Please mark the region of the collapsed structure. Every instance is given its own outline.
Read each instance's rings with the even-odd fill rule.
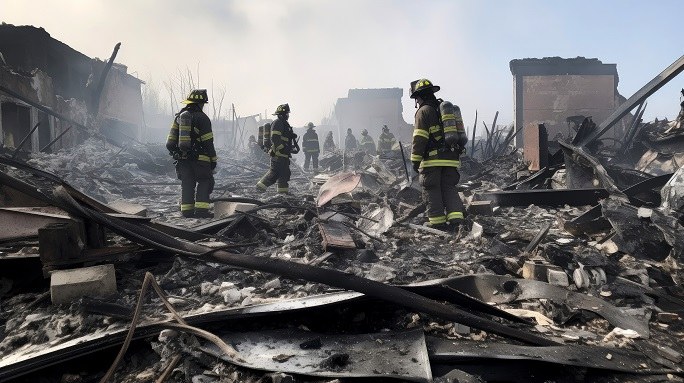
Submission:
[[[96,136],[75,147],[52,154],[0,150],[0,219],[4,224],[0,249],[1,299],[0,380],[31,381],[186,381],[201,382],[378,380],[423,382],[532,381],[682,381],[684,295],[681,288],[683,177],[679,166],[684,107],[675,121],[646,123],[640,120],[645,98],[684,69],[684,56],[597,124],[585,117],[570,140],[558,140],[559,151],[538,147],[537,152],[549,160],[539,170],[530,172],[522,154],[512,143],[516,133],[492,134],[480,146],[487,157],[463,159],[461,192],[468,206],[467,222],[457,234],[421,227],[424,205],[406,162],[397,154],[380,158],[356,151],[329,150],[320,160],[321,174],[314,176],[294,166],[289,196],[268,194],[253,198],[253,185],[268,166],[266,156],[221,151],[213,202],[216,220],[182,220],[176,206],[179,187],[165,149],[160,145],[115,147]],[[602,140],[602,134],[637,107],[622,141]]]
[[[142,81],[128,73],[125,65],[90,58],[51,37],[44,29],[31,26],[16,26],[3,23],[0,27],[0,141],[4,147],[16,148],[36,125],[38,133],[24,143],[24,148],[36,152],[50,144],[54,138],[61,138],[51,146],[56,149],[72,147],[88,137],[85,127],[97,125],[97,129],[109,139],[121,142],[140,139],[143,126],[143,118],[141,88]]]

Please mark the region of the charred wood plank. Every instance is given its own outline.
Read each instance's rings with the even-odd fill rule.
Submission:
[[[605,189],[595,188],[588,188],[586,189],[552,189],[530,190],[515,190],[491,192],[476,194],[477,200],[487,200],[491,201],[498,206],[508,207],[513,206],[527,206],[532,204],[542,206],[561,206],[566,205],[575,206],[594,205],[598,203],[600,199],[608,198],[609,194]]]

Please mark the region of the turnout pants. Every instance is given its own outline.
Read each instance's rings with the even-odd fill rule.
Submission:
[[[266,190],[270,186],[277,182],[277,193],[288,193],[289,191],[288,183],[291,175],[290,166],[290,159],[288,158],[275,156],[271,158],[270,170],[265,174],[257,184],[257,187],[262,190]]]
[[[193,160],[178,160],[176,167],[177,176],[181,181],[182,190],[180,210],[183,216],[187,217],[191,217],[198,213],[201,215],[208,212],[209,208],[210,195],[214,187],[214,180],[210,163],[205,161]]]
[[[421,169],[420,179],[423,190],[423,196],[427,206],[427,214],[430,225],[438,225],[448,223],[461,223],[464,217],[464,206],[457,191],[456,186],[461,176],[456,167],[428,167]]]
[[[313,170],[317,172],[318,166],[318,161],[319,153],[317,152],[305,152],[305,156],[304,169],[308,171],[310,163],[311,159],[313,163]]]

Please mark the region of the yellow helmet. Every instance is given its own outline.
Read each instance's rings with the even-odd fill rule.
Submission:
[[[430,90],[428,91],[436,92],[440,90],[440,87],[433,84],[430,80],[424,78],[418,80],[412,81],[410,85],[410,98],[416,98],[417,93]]]
[[[180,102],[184,104],[203,103],[208,103],[207,89],[195,89],[191,91],[191,92],[184,101]]]
[[[277,107],[276,112],[272,115],[277,115],[290,113],[290,109],[289,104],[282,104]]]

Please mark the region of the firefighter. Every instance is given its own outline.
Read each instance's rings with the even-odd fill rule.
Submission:
[[[460,165],[459,157],[467,141],[460,111],[456,106],[457,113],[446,115],[440,115],[440,104],[442,100],[436,98],[434,93],[439,91],[440,87],[433,85],[428,79],[422,79],[411,82],[410,97],[416,100],[417,110],[415,114],[411,160],[415,171],[420,173],[420,181],[427,206],[428,225],[440,229],[457,229],[464,219],[464,208],[456,187],[460,177],[458,170]],[[445,129],[443,122],[448,118],[455,124]],[[449,141],[454,134],[458,138],[454,141]]]
[[[208,101],[206,89],[194,89],[182,103],[186,105],[175,117],[165,145],[176,162],[176,171],[182,187],[180,211],[184,217],[208,218],[213,216],[209,213],[210,201],[210,195],[213,190],[214,184],[213,171],[218,163],[213,141],[213,135],[210,118],[203,112],[203,107]]]
[[[317,133],[314,129],[315,125],[311,121],[307,125],[307,130],[303,137],[303,148],[305,156],[304,169],[308,171],[311,160],[313,163],[313,171],[316,172],[318,171],[318,159],[320,150],[320,146]]]
[[[345,149],[346,151],[353,150],[357,149],[358,145],[356,137],[353,134],[351,128],[347,129],[347,134],[345,138]]]
[[[359,144],[360,149],[366,152],[367,154],[372,155],[376,155],[376,147],[374,141],[370,136],[367,130],[368,129],[363,129],[362,133],[360,134],[362,135]]]
[[[258,191],[264,191],[270,186],[277,182],[277,192],[285,194],[289,192],[289,181],[291,173],[289,168],[291,155],[299,152],[299,147],[295,140],[297,136],[288,122],[290,112],[290,108],[288,104],[283,104],[278,106],[274,115],[278,117],[271,125],[270,147],[271,163],[269,170],[256,185]]]
[[[250,155],[254,158],[258,158],[263,154],[262,151],[257,142],[257,140],[254,135],[250,135],[249,139],[248,140],[248,147]]]
[[[383,154],[391,151],[393,147],[396,142],[395,136],[389,131],[388,125],[383,125],[382,132],[378,140],[378,145],[377,149],[380,154]]]
[[[329,131],[326,135],[326,137],[324,143],[324,150],[327,152],[331,152],[335,150],[336,148],[335,141],[334,143],[333,135],[332,131]]]

